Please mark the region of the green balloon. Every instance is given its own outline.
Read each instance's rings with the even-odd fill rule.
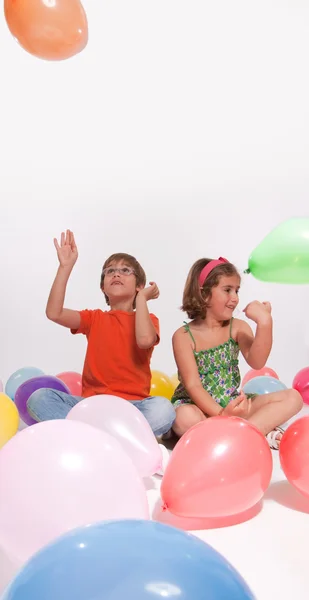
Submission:
[[[272,231],[265,238],[255,249],[252,253],[249,259],[249,269],[245,272],[250,272],[256,278],[262,281],[277,283],[292,284],[309,284],[309,218],[292,218],[280,224]]]

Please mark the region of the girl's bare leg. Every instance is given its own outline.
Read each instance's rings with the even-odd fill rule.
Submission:
[[[296,390],[291,389],[281,391],[257,396],[252,402],[248,421],[255,425],[264,435],[266,435],[287,421],[301,410],[303,403],[301,396]],[[279,431],[276,440],[280,441],[282,435]]]
[[[176,419],[173,425],[173,429],[176,435],[180,437],[191,427],[201,421],[205,420],[207,418],[204,414],[196,405],[190,404],[184,404],[176,407]]]

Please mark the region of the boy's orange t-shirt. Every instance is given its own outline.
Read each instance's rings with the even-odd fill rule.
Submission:
[[[86,310],[80,311],[81,324],[78,330],[72,330],[73,334],[82,334],[86,335],[88,342],[82,377],[82,394],[84,398],[96,395],[107,394],[118,396],[128,400],[141,400],[149,396],[151,383],[151,375],[150,364],[153,348],[141,349],[137,346],[135,335],[135,312],[129,312],[118,310],[103,311],[99,310]],[[155,345],[159,343],[159,321],[155,315],[149,314],[157,334],[157,340]]]

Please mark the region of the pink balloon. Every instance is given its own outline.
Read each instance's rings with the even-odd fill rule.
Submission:
[[[228,517],[248,510],[257,504],[261,499],[270,482],[272,471],[272,455],[268,444],[262,433],[247,421],[237,417],[212,417],[190,428],[181,438],[175,447],[163,477],[161,488],[161,494],[164,506],[177,516],[184,517]]]
[[[106,395],[97,395],[83,400],[74,406],[67,416],[67,419],[81,421],[108,433],[118,440],[121,444],[127,455],[131,458],[141,477],[147,477],[153,475],[162,465],[162,454],[156,439],[148,422],[142,413],[136,407],[126,400],[116,396]]]
[[[258,370],[252,369],[247,372],[242,381],[242,387],[250,380],[256,377],[262,376],[273,377],[277,379],[279,379],[279,378],[276,372],[272,369],[266,366]]]
[[[1,483],[0,506],[0,546],[4,547],[8,553],[23,562],[41,548],[62,534],[79,526],[111,519],[149,519],[149,511],[145,488],[130,458],[126,456],[120,444],[113,437],[86,424],[67,420],[52,420],[36,424],[20,432],[0,450],[0,479]]]
[[[82,396],[82,375],[76,372],[70,371],[68,372],[63,372],[55,376],[59,379],[66,384],[69,389],[70,393],[71,394],[77,396]]]
[[[305,367],[296,374],[293,381],[292,387],[298,391],[301,395],[304,403],[309,404],[309,367]]]

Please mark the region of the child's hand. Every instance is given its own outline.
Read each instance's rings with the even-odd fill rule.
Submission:
[[[65,235],[62,231],[61,236],[60,245],[55,237],[54,242],[55,248],[56,248],[59,261],[61,267],[73,267],[78,257],[78,252],[73,233],[68,229]]]
[[[156,283],[154,282],[150,282],[150,284],[148,287],[144,288],[139,291],[138,295],[143,296],[146,300],[146,301],[158,298],[160,294],[159,289]]]
[[[237,416],[246,419],[249,417],[251,408],[251,400],[245,395],[243,391],[241,391],[238,397],[231,401],[227,406],[222,413],[222,415],[229,416]]]
[[[252,320],[258,324],[261,323],[268,323],[271,319],[271,304],[268,302],[264,302],[254,301],[249,303],[243,311],[245,313],[246,317]]]

